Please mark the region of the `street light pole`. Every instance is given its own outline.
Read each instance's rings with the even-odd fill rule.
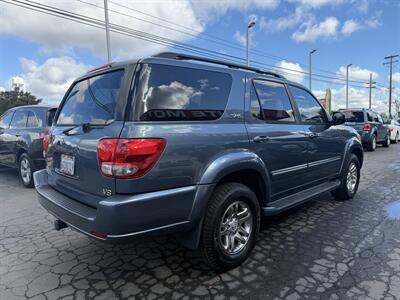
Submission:
[[[349,71],[349,67],[353,66],[351,65],[353,64],[348,64],[346,67],[346,110],[348,107],[348,83]]]
[[[246,31],[246,65],[249,66],[250,64],[249,56],[250,46],[250,29],[255,26],[255,21],[250,21],[247,26]]]
[[[108,63],[111,63],[111,57],[110,40],[109,25],[108,8],[108,1],[106,0],[104,0],[104,4],[105,22],[106,39],[107,55],[107,59]]]
[[[370,73],[370,79],[368,84],[369,90],[369,109],[371,109],[372,105],[372,88],[376,88],[375,87],[376,82],[372,82],[372,73]]]
[[[312,86],[312,54],[316,52],[316,49],[313,49],[313,50],[309,52],[309,88],[311,92]]]
[[[389,117],[391,117],[392,95],[392,67],[393,63],[395,63],[399,61],[394,59],[400,56],[398,55],[392,55],[384,58],[386,60],[388,60],[383,64],[389,64],[390,68],[389,81]]]

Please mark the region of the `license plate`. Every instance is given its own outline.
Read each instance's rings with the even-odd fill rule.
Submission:
[[[60,172],[62,172],[62,173],[70,176],[74,176],[75,172],[75,157],[73,156],[62,154],[61,157],[60,168]]]

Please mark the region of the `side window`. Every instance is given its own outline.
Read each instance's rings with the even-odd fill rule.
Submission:
[[[261,116],[264,120],[268,121],[279,122],[294,122],[295,120],[290,100],[285,87],[283,84],[270,81],[259,80],[255,80],[254,85],[261,109]],[[253,109],[256,114],[256,103],[254,99],[251,107],[253,116]]]
[[[10,128],[25,128],[27,123],[28,115],[28,111],[24,110],[17,110],[15,113],[11,123]]]
[[[47,126],[51,127],[57,110],[58,109],[54,108],[50,110],[49,110],[46,115],[47,119]]]
[[[326,122],[327,115],[324,110],[320,104],[310,93],[303,89],[291,85],[290,89],[297,104],[302,121],[304,122],[316,124],[322,124]]]
[[[124,72],[123,70],[114,71],[94,76],[76,83],[69,93],[58,116],[57,123],[59,125],[78,125],[86,123],[101,125],[102,124],[106,124],[114,119],[115,108],[119,97],[120,89]]]
[[[30,128],[35,128],[39,127],[39,122],[35,114],[31,111],[30,111],[28,116],[27,127]]]
[[[140,72],[138,88],[134,99],[135,105],[135,119],[141,121],[200,121],[215,120],[219,118],[223,115],[230,94],[232,79],[230,75],[226,73],[191,68],[154,64],[144,64]]]
[[[382,118],[379,114],[378,116],[378,122],[383,123],[384,123]]]
[[[0,128],[5,129],[9,128],[11,120],[12,120],[13,112],[9,112],[0,117]]]
[[[380,122],[377,114],[374,112],[373,114],[373,118],[374,122]]]
[[[369,122],[373,122],[373,118],[370,112],[367,112],[368,123]]]

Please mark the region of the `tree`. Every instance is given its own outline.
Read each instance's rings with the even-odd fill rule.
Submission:
[[[7,110],[14,107],[25,105],[34,105],[39,104],[42,100],[43,99],[38,99],[34,96],[28,92],[25,92],[16,90],[14,91],[8,91],[0,92],[0,115],[1,115]]]

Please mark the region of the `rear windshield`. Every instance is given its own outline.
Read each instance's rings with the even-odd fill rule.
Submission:
[[[121,83],[124,71],[122,70],[116,71],[95,76],[85,80],[77,82],[70,91],[58,116],[57,125],[78,125],[87,123],[94,124],[106,124],[113,120],[114,120],[114,112],[119,96]]]
[[[345,116],[346,122],[364,122],[364,115],[363,111],[341,111]]]
[[[138,89],[135,96],[135,120],[146,121],[197,121],[214,120],[221,117],[225,109],[228,99],[231,87],[232,79],[230,75],[226,73],[182,67],[153,64],[149,65],[143,65],[142,69],[139,75],[139,82]]]

